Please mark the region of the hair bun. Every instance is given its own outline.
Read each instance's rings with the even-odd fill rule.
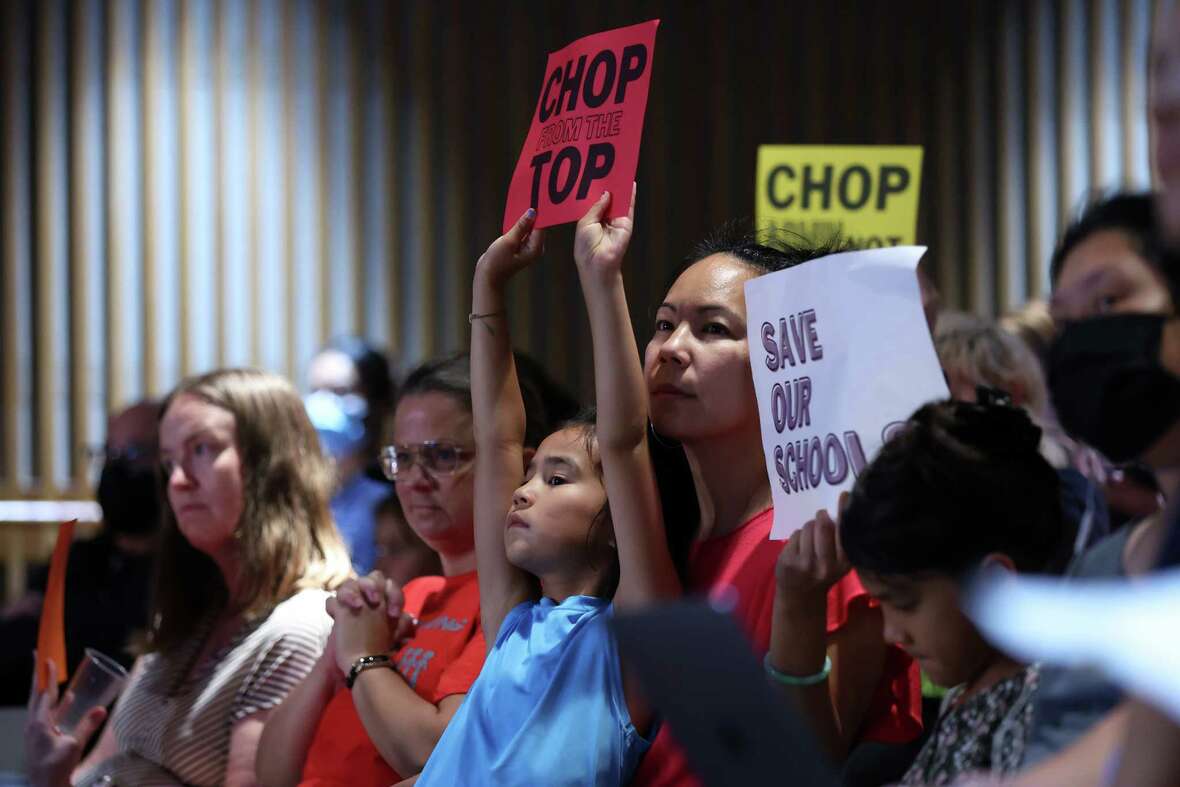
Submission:
[[[1009,395],[1001,391],[980,386],[977,390],[978,402],[959,402],[952,410],[947,423],[942,425],[949,434],[966,445],[990,456],[1016,456],[1039,452],[1042,431],[1033,422],[1026,410],[1013,404]]]

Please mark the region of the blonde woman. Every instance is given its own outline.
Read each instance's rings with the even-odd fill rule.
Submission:
[[[74,737],[61,734],[51,725],[55,690],[32,697],[25,742],[34,784],[224,784],[236,787],[255,784],[254,759],[265,717],[310,670],[324,648],[332,623],[323,609],[329,591],[350,575],[349,557],[327,508],[332,478],[297,391],[281,377],[253,370],[223,370],[186,380],[165,401],[160,426],[160,454],[168,502],[163,521],[162,542],[148,639],[101,739],[85,761],[77,763],[86,739],[104,716],[92,711]]]
[[[1041,454],[1058,472],[1062,488],[1062,498],[1071,543],[1063,548],[1061,560],[1066,560],[1109,532],[1109,515],[1101,487],[1105,474],[1090,470],[1101,465],[1101,460],[1093,451],[1075,441],[1062,430],[1052,410],[1044,373],[1035,353],[1026,343],[994,322],[964,313],[948,312],[941,315],[935,334],[935,345],[953,399],[975,402],[977,385],[996,388],[1010,395],[1013,404],[1026,410],[1042,434],[1039,447]]]

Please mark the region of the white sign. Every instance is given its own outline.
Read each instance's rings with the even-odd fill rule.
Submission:
[[[1001,573],[980,578],[966,597],[966,611],[989,641],[1015,658],[1028,662],[1043,661],[1066,666],[1095,666],[1120,685],[1142,697],[1180,722],[1180,569],[1128,580],[1062,581],[1058,579],[1015,577]]]
[[[751,365],[758,402],[765,457],[776,509],[771,538],[785,539],[823,508],[834,513],[840,492],[849,488],[888,435],[924,403],[949,396],[924,316],[915,271],[925,247],[898,246],[833,255],[748,281],[745,286]]]

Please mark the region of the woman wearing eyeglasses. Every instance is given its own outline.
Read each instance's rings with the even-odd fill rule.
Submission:
[[[269,785],[388,785],[419,772],[481,668],[486,650],[481,632],[473,530],[473,447],[469,358],[464,354],[424,363],[406,377],[394,415],[392,444],[381,451],[382,468],[395,485],[406,519],[418,536],[439,555],[443,575],[415,579],[402,588],[379,572],[344,584],[327,606],[335,622],[328,647],[311,674],[270,717],[262,737],[257,764],[259,782]],[[553,425],[576,411],[576,403],[545,378],[536,363],[521,364],[522,388],[530,400],[528,431],[535,444]]]

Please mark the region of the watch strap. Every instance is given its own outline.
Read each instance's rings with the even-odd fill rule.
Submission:
[[[390,658],[387,654],[376,654],[363,656],[358,658],[352,663],[345,681],[347,688],[351,689],[359,674],[369,669],[377,667],[386,667],[393,668],[393,664]]]

